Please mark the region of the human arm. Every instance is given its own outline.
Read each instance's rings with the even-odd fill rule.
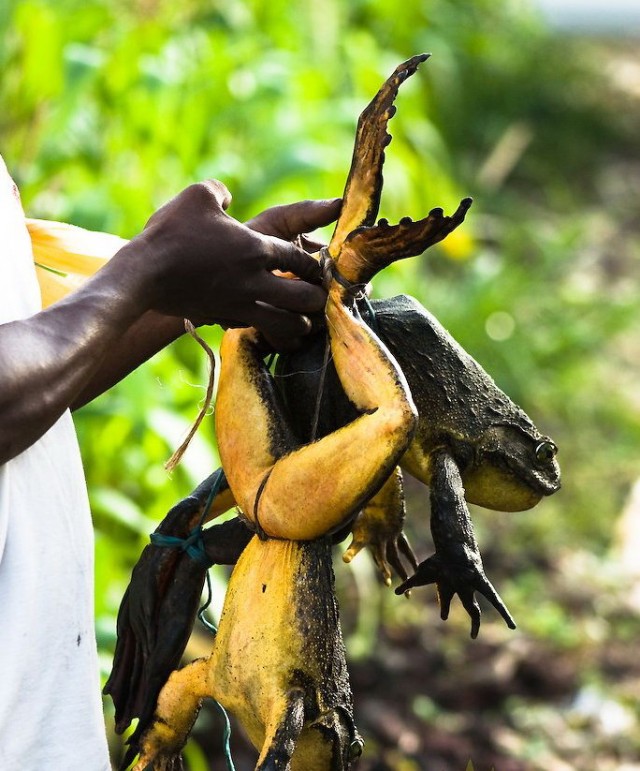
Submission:
[[[144,231],[122,249],[78,291],[31,318],[0,325],[0,463],[14,457],[44,434],[68,406],[82,403],[121,376],[179,334],[184,316],[205,323],[221,322],[231,326],[249,324],[295,336],[305,333],[309,323],[304,315],[324,306],[323,290],[304,281],[291,281],[271,275],[274,268],[292,271],[303,279],[315,280],[319,268],[313,259],[290,243],[252,231],[224,213],[231,197],[221,183],[206,183],[191,186],[153,215]],[[154,334],[140,332],[155,321]],[[117,349],[126,351],[125,359],[116,357]],[[137,347],[125,343],[137,337]]]
[[[93,377],[71,405],[72,409],[77,409],[103,393],[164,347],[182,335],[185,331],[183,318],[168,316],[150,310],[128,329],[117,345],[110,349]],[[257,232],[287,241],[295,239],[303,234],[329,224],[337,218],[341,203],[340,199],[312,200],[271,207],[245,223],[248,228]],[[299,326],[291,331],[288,321],[271,330],[271,338],[279,348],[296,342],[296,338],[287,337],[292,332],[299,336]],[[302,244],[307,252],[317,251],[323,246],[302,235]]]

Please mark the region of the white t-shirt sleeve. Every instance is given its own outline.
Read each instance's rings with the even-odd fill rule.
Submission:
[[[0,155],[0,324],[30,316],[41,309],[41,301],[39,288],[35,275],[31,250],[31,241],[26,227],[18,190],[7,170],[4,161]]]

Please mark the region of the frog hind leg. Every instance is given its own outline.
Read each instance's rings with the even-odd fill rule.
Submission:
[[[282,713],[274,715],[268,728],[262,750],[255,771],[288,771],[298,738],[304,725],[304,692],[297,687],[288,692]]]
[[[221,373],[217,405],[217,432],[220,454],[236,499],[244,512],[266,535],[294,540],[309,540],[331,532],[341,525],[376,492],[392,471],[411,439],[416,424],[416,413],[406,381],[395,360],[371,330],[344,306],[341,286],[334,281],[331,285],[326,313],[334,362],[345,392],[361,414],[354,421],[321,439],[296,449],[294,444],[281,444],[281,414],[272,398],[273,384],[257,350],[257,334],[251,330],[230,330],[223,340]]]
[[[342,210],[329,246],[329,252],[334,259],[338,258],[342,244],[350,232],[360,226],[373,224],[378,213],[383,183],[382,171],[384,160],[384,149],[391,140],[391,135],[387,133],[387,123],[396,111],[393,104],[402,83],[417,70],[418,66],[428,58],[430,54],[419,54],[400,64],[383,85],[374,98],[361,114],[358,122],[352,162],[344,193]]]
[[[151,725],[145,729],[139,726],[129,739],[129,747],[121,768],[126,769],[139,752],[139,757],[133,771],[179,771],[182,767],[180,753],[186,742],[189,733],[199,712],[203,699],[209,695],[208,686],[209,658],[195,660],[181,669],[173,672],[160,693]]]
[[[366,284],[379,272],[394,261],[422,254],[427,248],[441,241],[464,221],[465,216],[472,203],[472,198],[464,198],[452,216],[445,216],[441,208],[434,208],[425,218],[415,221],[405,217],[396,225],[390,225],[386,220],[382,220],[374,227],[359,227],[348,235],[342,247],[340,257],[337,263],[340,274],[349,282],[356,284]]]

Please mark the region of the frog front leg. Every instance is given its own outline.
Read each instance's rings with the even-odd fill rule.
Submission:
[[[438,591],[442,619],[447,620],[452,598],[457,592],[465,609],[471,617],[471,637],[475,639],[479,631],[481,611],[475,597],[476,591],[485,596],[502,616],[509,628],[514,629],[516,625],[505,605],[491,583],[486,577],[465,498],[459,469],[454,459],[445,449],[434,453],[431,486],[431,527],[436,553],[419,565],[416,574],[395,590],[398,595],[413,587],[435,583]]]
[[[375,563],[387,586],[391,585],[391,567],[402,580],[407,580],[408,574],[403,563],[403,557],[415,571],[418,567],[417,559],[403,531],[403,527],[406,516],[406,508],[401,469],[397,467],[379,492],[369,500],[354,522],[352,528],[352,541],[343,556],[344,562],[349,563],[365,547],[369,547]]]

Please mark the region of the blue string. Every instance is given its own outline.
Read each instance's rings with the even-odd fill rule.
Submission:
[[[364,295],[362,299],[366,307],[368,314],[369,318],[367,323],[377,336],[380,331],[375,311],[371,302],[368,296]]]
[[[156,546],[181,549],[187,553],[189,557],[202,566],[208,568],[215,564],[206,554],[203,536],[203,526],[215,498],[225,478],[224,469],[220,468],[215,472],[216,476],[214,480],[199,522],[193,529],[186,538],[182,538],[155,532],[150,535],[150,542]]]
[[[154,532],[150,536],[151,543],[157,546],[180,549],[196,562],[207,569],[206,574],[207,598],[198,611],[197,617],[205,627],[215,635],[217,631],[217,627],[204,616],[205,612],[212,602],[212,587],[210,574],[208,568],[215,564],[206,554],[203,535],[203,526],[215,498],[225,478],[223,469],[219,468],[215,473],[216,475],[200,519],[198,523],[186,538],[181,538]],[[224,720],[223,749],[227,771],[235,771],[235,767],[232,759],[230,746],[231,728],[228,715],[224,707],[217,700],[213,699],[214,703],[220,711]]]
[[[227,771],[235,771],[235,767],[231,755],[230,747],[231,727],[228,715],[225,709],[218,701],[214,700],[214,702],[220,711],[224,721],[223,742],[224,747],[223,749]]]
[[[214,563],[207,556],[204,545],[201,525],[191,531],[187,538],[181,538],[160,533],[152,533],[150,536],[151,543],[156,546],[172,548],[178,548],[186,552],[191,559],[203,567],[208,568]]]

